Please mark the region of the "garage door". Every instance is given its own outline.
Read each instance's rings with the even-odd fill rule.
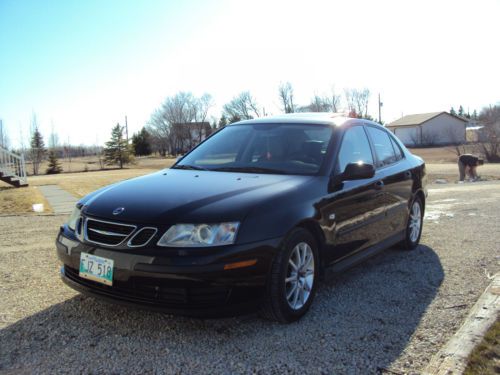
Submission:
[[[395,134],[403,143],[403,144],[412,146],[419,143],[419,132],[417,127],[403,127],[399,128],[395,128]]]

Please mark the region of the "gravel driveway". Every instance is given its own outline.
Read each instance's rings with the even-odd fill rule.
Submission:
[[[469,310],[489,283],[487,274],[499,271],[500,241],[500,182],[483,182],[472,184],[431,186],[421,247],[411,253],[392,249],[323,284],[309,314],[299,322],[289,325],[281,325],[261,320],[254,315],[218,320],[201,320],[184,318],[108,305],[80,295],[63,285],[58,276],[58,265],[54,248],[55,235],[65,216],[32,216],[0,217],[0,373],[7,373],[259,373],[339,373],[343,374],[418,373],[461,324]]]

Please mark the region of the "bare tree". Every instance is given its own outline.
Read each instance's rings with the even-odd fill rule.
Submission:
[[[256,101],[252,96],[249,91],[244,91],[235,97],[228,103],[223,106],[223,110],[226,116],[230,118],[249,119],[256,117],[260,117],[262,111],[260,110]]]
[[[350,114],[356,117],[367,118],[368,116],[368,104],[370,95],[370,91],[366,88],[362,89],[345,89],[344,92],[345,97]]]
[[[483,130],[486,136],[486,141],[481,143],[483,151],[487,160],[490,162],[500,162],[500,105],[497,105],[488,107],[482,109],[479,116],[479,120],[484,127]]]
[[[19,141],[20,151],[24,156],[26,153],[26,141],[25,137],[21,123],[20,122],[18,127],[19,129]]]
[[[68,172],[71,172],[71,164],[73,153],[71,142],[69,136],[63,146],[63,155],[68,161]]]
[[[457,131],[453,128],[449,127],[446,131],[446,134],[451,144],[450,143],[449,149],[458,156],[467,153],[467,143],[466,139],[461,138]]]
[[[421,145],[424,146],[430,147],[436,145],[439,138],[439,134],[433,131],[423,131],[421,135]]]
[[[305,106],[301,106],[299,109],[300,112],[338,112],[340,103],[340,96],[336,92],[333,85],[329,94],[321,94],[323,95],[316,94],[313,96],[309,104]]]
[[[205,94],[198,98],[189,92],[180,92],[171,97],[167,97],[162,106],[153,113],[146,127],[152,137],[154,149],[164,156],[169,151],[174,154],[182,151],[186,148],[192,147],[196,143],[202,140],[203,136],[207,136],[205,129],[205,124],[209,111],[213,104],[211,95]],[[194,125],[194,132],[191,130]]]
[[[7,149],[9,148],[9,139],[5,127],[4,127],[2,119],[0,119],[0,147],[4,147],[2,148]]]
[[[198,143],[202,141],[204,136],[208,136],[208,134],[205,134],[205,123],[207,119],[208,113],[211,107],[213,107],[213,100],[211,94],[206,93],[195,100],[194,117],[198,135]]]
[[[290,82],[285,82],[287,83],[281,83],[279,87],[279,96],[282,107],[282,110],[286,113],[295,113],[294,94],[293,88]]]
[[[407,142],[405,142],[405,145],[408,146],[417,147],[422,145],[422,143],[418,134],[420,134],[420,132],[413,132],[409,134],[409,137],[411,144]]]
[[[172,130],[171,125],[167,119],[162,109],[158,109],[153,112],[147,126],[146,124],[147,131],[151,134],[152,138],[153,145],[154,151],[158,152],[161,156],[165,156],[171,145],[171,132]]]
[[[49,147],[50,149],[54,149],[58,147],[59,145],[59,137],[54,128],[54,124],[52,122],[51,127],[51,132],[49,135]]]
[[[302,106],[299,108],[299,112],[328,112],[332,109],[329,103],[329,97],[326,97],[315,94],[308,105]]]
[[[332,112],[339,112],[341,100],[341,95],[336,93],[335,86],[332,86],[331,89],[329,97],[329,101],[330,109]]]

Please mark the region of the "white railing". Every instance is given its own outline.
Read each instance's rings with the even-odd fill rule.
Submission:
[[[2,172],[5,177],[9,176],[13,176],[19,180],[21,184],[27,184],[27,179],[26,168],[25,164],[24,155],[18,155],[11,152],[1,147],[0,148],[0,172]]]

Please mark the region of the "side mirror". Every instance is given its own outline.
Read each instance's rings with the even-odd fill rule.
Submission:
[[[367,164],[361,162],[357,163],[348,163],[344,171],[341,176],[342,181],[353,180],[367,179],[372,178],[375,174],[375,167],[371,164]]]

